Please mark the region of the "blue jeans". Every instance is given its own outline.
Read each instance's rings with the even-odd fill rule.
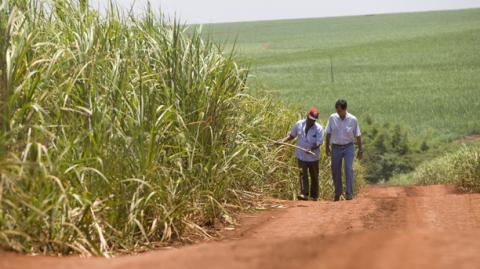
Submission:
[[[342,161],[345,160],[344,168],[346,177],[346,194],[347,198],[352,198],[353,196],[354,177],[353,170],[353,163],[355,152],[354,144],[352,143],[342,146],[332,145],[331,168],[335,191],[335,196],[338,197],[343,194],[342,175]]]

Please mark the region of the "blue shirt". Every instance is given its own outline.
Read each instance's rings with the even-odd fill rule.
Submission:
[[[323,142],[323,129],[321,125],[317,123],[310,127],[307,134],[306,132],[305,134],[306,120],[304,119],[297,122],[293,127],[290,133],[291,136],[297,138],[297,146],[305,149],[309,150],[313,147],[320,146]],[[320,147],[312,151],[316,154],[314,155],[310,154],[300,149],[296,149],[295,155],[299,160],[308,162],[317,161],[320,159]]]

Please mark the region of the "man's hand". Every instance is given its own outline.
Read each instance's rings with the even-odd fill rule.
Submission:
[[[331,148],[330,148],[331,146],[330,142],[331,134],[327,132],[326,137],[325,145],[326,149],[326,156],[329,157],[331,156]]]
[[[363,150],[361,136],[358,136],[357,139],[358,150],[357,157],[358,160],[362,160],[363,156]]]
[[[358,160],[362,160],[363,156],[363,150],[361,149],[359,149],[357,154],[357,158]]]
[[[290,135],[288,135],[288,136],[275,142],[274,141],[274,145],[280,145],[284,144],[289,141],[294,139],[296,137],[294,137]]]
[[[317,146],[313,146],[310,148],[310,152],[311,150],[312,152],[320,148],[321,146],[322,145],[318,145]]]

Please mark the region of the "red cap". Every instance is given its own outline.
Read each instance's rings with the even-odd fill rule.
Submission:
[[[307,117],[311,119],[311,120],[315,120],[316,121],[319,117],[319,112],[317,108],[313,107],[309,110]]]

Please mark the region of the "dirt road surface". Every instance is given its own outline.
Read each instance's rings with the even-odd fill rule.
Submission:
[[[459,194],[450,186],[405,186],[403,187],[367,187],[356,200],[336,202],[281,202],[286,208],[274,209],[258,213],[247,214],[242,218],[241,225],[234,231],[227,231],[223,240],[208,242],[176,249],[152,251],[141,255],[120,257],[111,259],[70,257],[66,258],[44,257],[27,257],[11,253],[0,253],[0,269],[20,269],[39,268],[94,269],[207,268],[211,269],[258,268],[372,268],[480,268],[480,194]]]

